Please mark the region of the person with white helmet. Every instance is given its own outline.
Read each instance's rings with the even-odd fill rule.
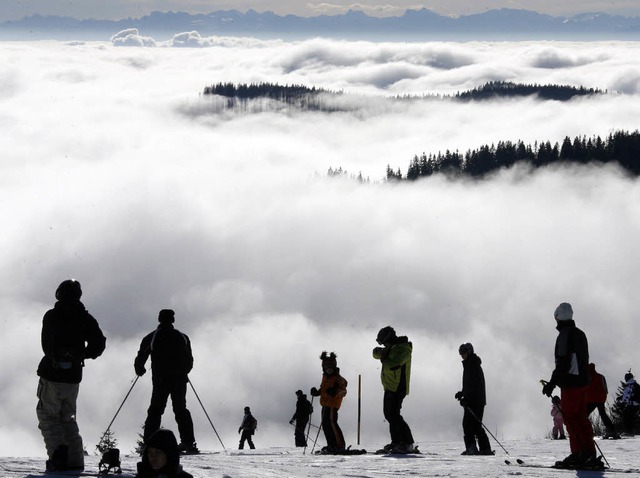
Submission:
[[[588,417],[587,404],[587,392],[590,381],[588,340],[584,332],[577,327],[573,318],[573,310],[571,304],[563,302],[556,309],[554,315],[558,334],[555,345],[555,367],[549,380],[543,385],[542,393],[551,397],[556,386],[561,388],[561,410],[569,436],[571,454],[563,460],[556,462],[556,468],[585,469],[604,469],[604,465],[596,453],[593,430]]]

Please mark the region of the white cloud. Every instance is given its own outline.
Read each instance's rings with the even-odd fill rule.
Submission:
[[[190,34],[178,40],[209,48],[116,48],[110,43],[63,44],[52,42],[1,44],[0,78],[13,79],[1,95],[4,157],[0,167],[0,210],[5,226],[0,237],[3,323],[6,341],[2,351],[4,391],[0,440],[7,454],[44,453],[35,424],[35,368],[39,359],[39,322],[61,280],[74,276],[83,283],[86,304],[109,336],[105,356],[88,364],[81,390],[79,423],[90,452],[134,378],[132,363],[140,338],[155,326],[158,309],[174,307],[178,326],[192,337],[197,358],[192,380],[226,445],[233,446],[243,405],[255,410],[270,446],[293,441],[287,422],[293,412],[294,390],[315,385],[320,381],[319,352],[334,349],[351,386],[341,419],[349,442],[354,441],[356,380],[363,375],[363,415],[368,442],[386,443],[377,363],[369,357],[377,329],[390,323],[415,343],[412,391],[404,409],[418,436],[459,437],[460,409],[452,398],[460,383],[459,342],[472,341],[485,364],[490,400],[485,419],[507,436],[541,436],[551,423],[537,381],[551,373],[554,335],[552,313],[559,301],[572,301],[578,323],[590,336],[592,357],[612,384],[635,360],[618,350],[633,350],[637,259],[635,240],[639,232],[638,183],[612,168],[542,170],[533,175],[511,170],[481,183],[451,182],[439,177],[411,184],[359,186],[349,181],[317,181],[309,178],[336,166],[380,180],[387,165],[405,170],[412,155],[458,147],[461,151],[500,140],[560,141],[567,135],[606,135],[612,130],[637,128],[638,87],[619,85],[639,64],[635,43],[552,43],[540,49],[533,43],[403,44],[334,43],[323,40],[295,43],[209,39]],[[281,113],[217,116],[208,113],[201,89],[217,81],[299,83],[345,91],[368,100],[359,114]],[[533,99],[459,104],[446,100],[393,105],[386,97],[393,94],[447,93],[481,85],[488,77],[523,82],[583,84],[629,93],[560,103]],[[125,450],[132,448],[150,398],[149,377],[141,379],[114,427]],[[205,449],[219,446],[194,396],[189,397],[199,444]],[[582,59],[549,69],[532,64],[532,51],[553,51],[558,58]],[[31,437],[28,443],[12,450],[6,434]],[[164,422],[174,427],[170,409]]]

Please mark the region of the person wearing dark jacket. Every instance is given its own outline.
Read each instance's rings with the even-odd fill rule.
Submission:
[[[191,415],[186,406],[186,393],[189,373],[193,366],[193,358],[190,340],[187,335],[174,328],[175,314],[172,309],[162,309],[158,317],[159,324],[156,330],[145,336],[141,342],[139,350],[134,362],[134,368],[137,375],[142,376],[146,372],[145,365],[147,359],[151,356],[152,382],[153,386],[151,399],[144,427],[144,442],[161,426],[161,418],[164,412],[169,396],[171,396],[172,406],[179,432],[181,441],[179,447],[182,452],[191,454],[198,453],[194,435],[194,429]]]
[[[191,474],[185,472],[180,464],[180,453],[175,436],[171,430],[159,428],[146,441],[145,447],[142,454],[142,461],[137,464],[137,473],[136,478],[193,478]]]
[[[379,331],[376,340],[380,346],[373,349],[373,358],[380,361],[382,366],[380,376],[384,391],[383,406],[383,414],[389,425],[391,442],[382,449],[388,452],[399,453],[411,453],[416,452],[413,435],[409,426],[401,415],[401,410],[404,399],[409,394],[410,384],[412,349],[412,344],[406,336],[398,337],[392,326],[386,326]]]
[[[482,424],[484,409],[486,405],[486,394],[485,379],[482,367],[482,361],[479,356],[475,354],[472,343],[465,343],[459,346],[459,353],[462,359],[463,371],[462,390],[456,393],[455,397],[464,408],[463,419],[462,423],[464,436],[465,450],[462,455],[491,455],[495,452],[491,451],[489,440]]]
[[[246,441],[251,449],[255,449],[255,446],[252,440],[252,435],[254,434],[257,427],[257,420],[253,416],[251,412],[250,407],[245,406],[243,419],[238,431],[241,436],[238,449],[243,450],[245,441]]]
[[[604,469],[604,464],[597,458],[592,427],[588,418],[587,405],[587,393],[590,381],[588,340],[584,332],[576,327],[571,304],[562,302],[556,309],[554,315],[558,332],[555,347],[555,367],[549,381],[544,384],[542,393],[551,397],[556,386],[561,388],[561,410],[569,436],[571,454],[563,460],[556,462],[556,467],[561,468],[584,469]]]
[[[640,388],[633,375],[630,369],[624,376],[625,383],[622,396],[618,399],[623,408],[623,422],[627,435],[632,436],[634,435],[636,417],[640,408]]]
[[[49,472],[84,469],[84,453],[82,440],[76,420],[77,398],[86,359],[96,359],[105,351],[106,340],[96,320],[86,309],[80,300],[82,293],[81,284],[77,281],[72,279],[63,281],[56,290],[55,296],[57,300],[53,308],[45,313],[42,324],[41,343],[44,355],[39,364],[36,374],[40,377],[37,392],[38,401],[36,409],[38,425],[43,437],[48,456],[46,468]]]
[[[297,398],[296,405],[296,409],[290,421],[290,424],[295,424],[294,438],[296,447],[307,447],[307,442],[305,432],[310,416],[313,411],[312,405],[307,398],[306,394],[303,393],[301,389],[296,391]]]

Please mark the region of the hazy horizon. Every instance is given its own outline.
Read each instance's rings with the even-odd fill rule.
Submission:
[[[401,16],[407,10],[416,10],[424,8],[445,16],[459,16],[470,15],[503,8],[527,10],[554,16],[571,16],[588,13],[603,13],[626,16],[640,16],[640,5],[634,0],[620,0],[613,2],[602,0],[569,0],[562,2],[547,0],[488,0],[469,2],[465,0],[431,0],[424,2],[417,2],[413,0],[394,0],[381,3],[370,0],[363,0],[356,3],[339,0],[331,2],[302,3],[291,0],[241,0],[218,0],[213,4],[204,0],[151,0],[132,2],[128,0],[107,1],[103,0],[85,0],[81,2],[69,2],[62,0],[5,0],[0,15],[0,22],[19,19],[35,14],[69,16],[79,19],[89,19],[120,20],[130,17],[139,18],[155,11],[168,12],[207,13],[223,10],[237,10],[244,13],[249,10],[260,12],[270,11],[280,15],[292,14],[300,16],[335,15],[345,13],[349,10],[360,11],[374,17]]]

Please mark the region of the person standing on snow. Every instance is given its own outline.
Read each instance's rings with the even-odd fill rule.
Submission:
[[[257,427],[257,421],[251,413],[250,407],[246,406],[244,409],[244,416],[241,424],[237,432],[242,435],[241,436],[238,449],[243,450],[245,441],[246,441],[251,449],[256,449],[252,440],[252,435],[254,434]]]
[[[462,420],[465,448],[462,455],[493,455],[487,435],[482,424],[484,409],[486,405],[486,394],[484,374],[481,365],[482,361],[479,356],[475,354],[474,349],[471,343],[465,343],[459,346],[459,353],[462,359],[463,370],[462,389],[455,394],[455,399],[459,400],[460,405],[464,407],[463,422]]]
[[[556,386],[560,386],[561,394],[562,412],[569,436],[571,454],[563,460],[556,462],[556,467],[560,468],[583,469],[604,469],[604,464],[596,455],[595,444],[593,438],[593,430],[587,414],[587,391],[590,382],[588,340],[583,331],[576,327],[573,317],[572,306],[568,303],[561,303],[556,309],[554,315],[558,335],[555,345],[555,368],[552,373],[550,380],[544,384],[542,391],[544,395],[551,397]]]
[[[552,434],[553,439],[566,439],[564,428],[564,421],[563,416],[561,410],[561,400],[559,396],[556,395],[552,397],[552,405],[550,413],[553,419],[553,423]]]
[[[398,337],[394,329],[390,326],[386,326],[379,331],[376,340],[381,347],[375,347],[372,352],[373,358],[380,361],[382,365],[380,376],[384,391],[383,406],[383,414],[389,425],[391,442],[382,449],[386,452],[397,453],[415,453],[417,449],[414,444],[414,439],[410,428],[402,416],[401,411],[404,398],[409,394],[410,384],[412,349],[412,344],[406,336]]]
[[[625,385],[620,402],[624,405],[623,416],[623,421],[626,433],[632,436],[634,435],[635,422],[638,412],[640,409],[640,388],[633,375],[630,370],[625,375]]]
[[[152,382],[153,386],[151,399],[144,427],[144,442],[161,426],[161,418],[164,412],[169,396],[171,396],[172,406],[181,439],[179,450],[190,455],[199,453],[195,440],[193,423],[191,415],[186,406],[186,395],[189,372],[193,369],[193,358],[190,340],[187,336],[174,328],[175,314],[172,309],[164,309],[159,312],[157,329],[144,337],[141,342],[139,350],[134,362],[134,368],[137,375],[142,376],[146,371],[145,366],[147,359],[151,356]]]
[[[321,414],[321,425],[327,442],[326,446],[322,448],[321,452],[328,454],[339,454],[345,452],[345,442],[343,434],[338,422],[338,413],[343,399],[347,393],[347,380],[340,375],[340,370],[337,366],[337,357],[335,353],[322,352],[321,356],[323,375],[319,391],[316,387],[311,387],[310,394],[313,396],[320,396],[320,403],[322,407]]]
[[[607,399],[608,389],[606,378],[601,374],[596,371],[595,364],[589,363],[590,381],[587,393],[587,412],[589,416],[596,408],[607,431],[605,437],[615,439],[620,438],[616,431],[613,423],[606,412],[605,405]]]
[[[44,355],[39,364],[36,374],[40,377],[37,392],[38,401],[36,409],[39,428],[43,436],[48,456],[45,469],[49,472],[84,469],[84,452],[82,438],[76,421],[77,397],[86,359],[95,359],[102,354],[106,346],[106,340],[96,320],[86,309],[80,300],[82,293],[81,286],[78,281],[72,279],[63,281],[56,290],[55,296],[57,301],[53,308],[45,313],[42,326],[41,342]]]
[[[307,447],[307,442],[305,432],[308,423],[313,410],[312,404],[308,400],[306,395],[300,389],[295,392],[297,396],[296,409],[289,423],[293,425],[295,422],[295,428],[294,435],[296,447]]]

